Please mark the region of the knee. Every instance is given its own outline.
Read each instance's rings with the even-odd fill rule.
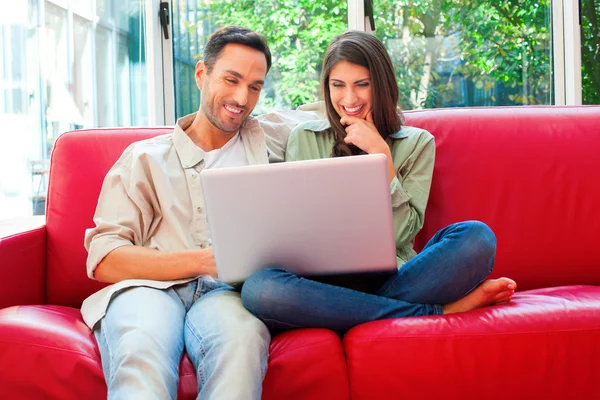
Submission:
[[[244,307],[258,317],[264,317],[265,310],[271,309],[273,304],[281,300],[285,289],[284,286],[286,280],[296,278],[294,275],[279,267],[268,268],[255,272],[244,282],[241,293],[241,296]]]
[[[241,316],[237,314],[233,315],[223,315],[220,321],[203,328],[199,338],[197,335],[194,340],[200,339],[201,346],[197,348],[193,345],[187,348],[188,352],[198,351],[205,354],[209,353],[218,354],[219,358],[225,360],[259,360],[264,358],[268,355],[268,351],[270,340],[270,334],[268,329],[262,321],[244,310],[248,315]],[[189,343],[189,336],[192,330],[187,328],[184,334],[188,336],[185,343]],[[190,356],[197,357],[198,353]]]
[[[463,227],[465,241],[466,241],[475,245],[472,247],[483,254],[491,255],[495,254],[496,248],[496,236],[489,226],[482,222],[478,221],[469,221],[460,223]]]
[[[162,341],[160,336],[151,331],[142,327],[130,326],[127,332],[114,341],[111,351],[113,358],[121,359],[122,361],[129,360],[148,360],[157,363],[161,363],[170,358],[170,353],[179,345],[174,341]]]
[[[475,265],[479,265],[484,269],[483,273],[487,276],[491,272],[496,252],[496,236],[489,226],[482,222],[478,221],[468,221],[462,223],[464,232],[464,239],[465,247],[467,250],[465,255],[475,262]]]

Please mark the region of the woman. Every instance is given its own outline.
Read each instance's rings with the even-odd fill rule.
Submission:
[[[486,280],[493,267],[496,245],[494,234],[484,223],[473,221],[451,225],[438,232],[418,255],[413,249],[414,238],[422,227],[430,188],[435,152],[433,137],[427,131],[402,126],[402,114],[397,110],[398,90],[391,61],[383,44],[369,33],[351,31],[334,38],[325,55],[321,80],[328,120],[304,123],[291,132],[286,151],[286,161],[380,153],[387,155],[398,263],[398,271],[379,284],[374,278],[371,283],[378,286],[366,291],[352,289],[340,279],[332,284],[317,280],[301,278],[285,270],[285,266],[271,266],[250,276],[243,286],[242,297],[245,306],[271,328],[277,330],[306,327],[320,327],[342,332],[357,324],[378,319],[456,313],[511,300],[517,284],[509,278]]]

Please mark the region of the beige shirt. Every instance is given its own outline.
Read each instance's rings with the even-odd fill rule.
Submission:
[[[164,251],[177,251],[209,247],[209,235],[203,193],[199,174],[205,167],[206,152],[194,144],[184,131],[193,121],[195,113],[179,120],[172,133],[131,144],[111,169],[104,180],[94,218],[96,227],[85,231],[85,246],[88,251],[87,274],[93,280],[96,267],[108,253],[121,246],[136,245]],[[249,165],[283,161],[288,132],[300,122],[317,119],[319,115],[314,111],[282,111],[246,120],[239,133]],[[194,280],[195,278],[172,281],[125,280],[109,286],[90,296],[83,302],[81,310],[84,321],[92,329],[103,316],[112,297],[121,290],[136,286],[145,286],[162,289]]]

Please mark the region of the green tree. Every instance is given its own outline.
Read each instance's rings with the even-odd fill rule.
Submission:
[[[394,63],[400,92],[400,106],[405,109],[453,106],[549,104],[553,99],[551,21],[551,0],[374,0],[375,35],[384,42]],[[179,9],[182,37],[176,38],[176,53],[188,54],[188,74],[194,60],[199,58],[208,35],[218,27],[233,24],[246,26],[265,35],[273,52],[273,65],[257,112],[263,112],[275,107],[289,108],[317,100],[321,63],[326,47],[333,37],[347,29],[347,0],[198,0],[196,10]],[[600,39],[598,24],[600,16],[600,0],[582,0],[582,62],[584,103],[600,103]],[[185,35],[197,38],[190,41]],[[187,7],[188,2],[178,1]]]
[[[472,98],[469,105],[515,104],[530,104],[549,103],[551,99],[551,80],[549,14],[549,0],[381,0],[376,3],[376,35],[385,42],[395,62],[400,89],[403,94],[401,101],[403,108],[435,107],[451,101],[458,93],[455,83],[470,80],[472,86],[488,95],[482,99],[485,104],[478,104]],[[494,93],[505,93],[504,97],[498,99]],[[492,90],[498,85],[509,90]],[[443,70],[446,76],[439,76]]]
[[[318,100],[319,77],[322,59],[327,46],[333,37],[347,29],[347,0],[323,0],[318,2],[310,0],[267,0],[263,1],[247,0],[221,0],[219,1],[201,1],[198,5],[210,11],[210,23],[218,27],[230,24],[242,25],[261,33],[267,38],[273,56],[273,67],[269,75],[270,85],[266,88],[266,99],[272,100],[263,104],[263,108],[276,107],[294,107]],[[197,29],[199,24],[203,24],[207,21],[197,21],[193,28]]]
[[[581,16],[582,68],[582,83],[583,91],[582,95],[584,104],[600,104],[600,28],[599,24],[600,18],[600,0],[583,0],[581,3]]]

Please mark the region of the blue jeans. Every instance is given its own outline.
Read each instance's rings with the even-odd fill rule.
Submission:
[[[382,285],[369,293],[296,276],[281,267],[264,269],[253,274],[246,281],[242,289],[242,300],[245,307],[262,320],[269,328],[277,330],[311,327],[327,328],[339,332],[343,332],[356,325],[373,320],[443,314],[442,305],[456,301],[478,286],[492,272],[496,246],[495,236],[489,227],[481,222],[471,221],[451,225],[441,230],[429,241],[420,254],[411,259],[385,280]]]
[[[108,387],[108,399],[176,399],[179,376],[179,365],[185,348],[193,364],[197,375],[199,392],[197,399],[260,399],[263,379],[266,373],[270,335],[266,326],[243,307],[239,294],[229,285],[199,279],[164,290],[145,287],[137,287],[124,290],[112,299],[105,316],[94,332],[100,348],[103,369]]]

